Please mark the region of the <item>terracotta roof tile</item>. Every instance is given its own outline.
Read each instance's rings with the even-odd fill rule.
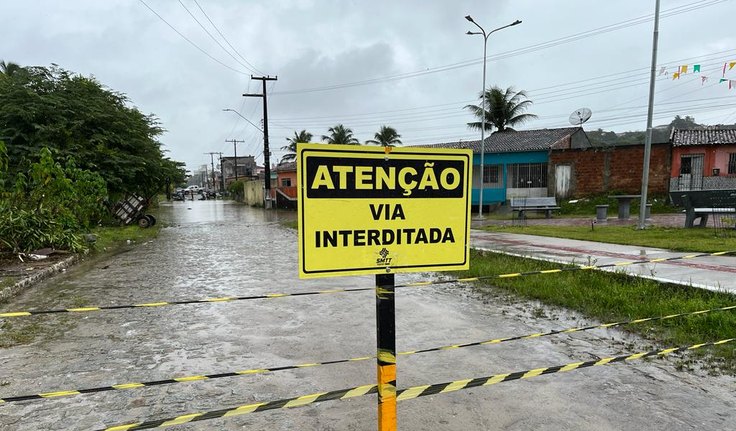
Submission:
[[[521,131],[514,131],[496,132],[485,138],[485,153],[491,153],[527,152],[534,151],[545,151],[562,143],[563,140],[581,129],[580,127],[568,127],[566,128],[525,130]],[[474,153],[480,153],[480,140],[466,141],[443,143],[427,145],[419,145],[419,147],[439,148],[472,149]]]
[[[713,145],[736,144],[736,126],[724,126],[710,126],[692,129],[674,129],[672,133],[671,140],[673,146]]]

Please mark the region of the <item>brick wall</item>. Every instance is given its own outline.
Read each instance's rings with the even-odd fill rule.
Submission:
[[[553,150],[550,154],[549,165],[551,181],[548,182],[551,188],[550,193],[555,193],[555,165],[566,165],[571,166],[570,197],[579,197],[607,193],[613,191],[634,194],[640,193],[643,164],[644,145],[637,145],[597,149],[575,150],[577,149]],[[668,192],[671,160],[671,148],[669,144],[654,144],[652,148],[650,160],[649,189],[649,194],[664,194]]]

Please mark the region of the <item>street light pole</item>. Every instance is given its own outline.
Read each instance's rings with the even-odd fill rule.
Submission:
[[[469,14],[464,18],[479,28],[482,32],[473,32],[469,31],[465,34],[472,35],[482,35],[484,39],[483,58],[483,65],[481,114],[480,167],[479,211],[478,212],[478,219],[483,219],[483,202],[484,178],[484,155],[486,119],[486,74],[487,52],[487,45],[488,37],[493,33],[502,29],[520,24],[523,21],[517,20],[512,23],[495,29],[487,33]]]

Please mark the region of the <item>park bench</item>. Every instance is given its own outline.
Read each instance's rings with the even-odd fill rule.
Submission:
[[[545,211],[545,218],[551,218],[553,210],[558,210],[561,208],[557,205],[555,197],[520,197],[516,198],[511,198],[511,205],[512,212],[518,212],[518,219],[525,219],[527,211]]]
[[[670,199],[674,205],[683,207],[686,216],[685,223],[685,228],[691,228],[695,226],[696,221],[699,221],[698,226],[703,227],[707,226],[709,215],[736,214],[736,190],[693,190],[691,191],[676,191],[670,192]]]

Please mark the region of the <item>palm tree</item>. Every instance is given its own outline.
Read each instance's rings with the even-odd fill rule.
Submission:
[[[391,147],[402,144],[402,141],[400,139],[401,135],[397,133],[396,129],[388,126],[381,126],[379,132],[375,133],[374,138],[366,141],[366,144],[374,144],[379,145],[383,147]]]
[[[11,62],[7,62],[3,60],[0,60],[0,75],[4,75],[7,77],[11,77],[17,73],[23,70],[23,67],[16,63]]]
[[[323,135],[321,140],[325,140],[328,144],[357,145],[361,145],[360,144],[359,140],[353,136],[353,131],[349,128],[345,128],[341,123],[335,126],[328,129],[329,135]]]
[[[280,148],[288,152],[282,157],[281,162],[282,163],[294,160],[296,159],[296,149],[297,143],[309,143],[312,139],[313,135],[305,130],[298,132],[294,131],[294,136],[286,139],[289,144],[284,146]]]
[[[500,133],[507,130],[513,130],[513,126],[520,125],[532,119],[537,118],[535,114],[524,113],[532,103],[527,97],[523,90],[516,92],[511,86],[505,90],[495,86],[485,92],[485,102],[486,130],[491,130],[494,125]],[[466,105],[465,108],[470,110],[479,120],[479,121],[468,123],[468,126],[473,129],[480,130],[482,122],[480,120],[483,111],[479,105]],[[482,93],[479,98],[483,99]]]

